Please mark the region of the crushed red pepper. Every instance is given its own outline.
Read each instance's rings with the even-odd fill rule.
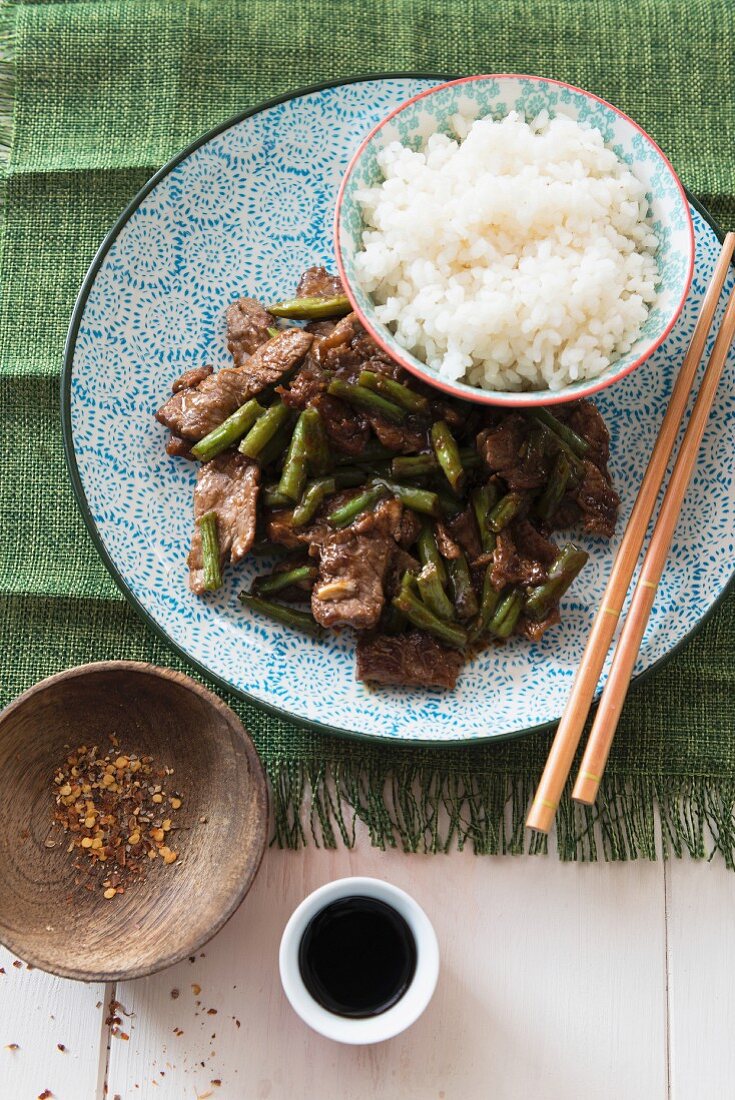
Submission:
[[[174,817],[182,805],[182,796],[177,792],[169,792],[163,787],[174,770],[156,764],[151,756],[121,752],[117,738],[111,736],[111,750],[103,755],[97,745],[80,746],[69,754],[54,776],[56,803],[54,818],[70,836],[67,852],[79,851],[74,863],[76,869],[99,875],[104,897],[109,900],[124,892],[130,882],[144,877],[149,864],[158,859],[165,864],[173,864],[178,858],[178,852],[169,845],[170,833],[175,830]]]

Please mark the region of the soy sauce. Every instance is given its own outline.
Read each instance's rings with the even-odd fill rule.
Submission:
[[[373,897],[354,896],[340,899],[328,905],[312,918],[302,937],[299,949],[299,968],[306,987],[317,1002],[330,1012],[346,1017],[363,1018],[380,1014],[397,1003],[409,987],[416,969],[416,943],[407,922],[394,908]]]

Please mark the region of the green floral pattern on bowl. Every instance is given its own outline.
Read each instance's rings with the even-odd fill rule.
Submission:
[[[673,169],[657,145],[636,123],[607,103],[576,87],[538,77],[501,75],[469,78],[434,88],[403,105],[374,128],[358,150],[346,174],[337,204],[336,249],[341,274],[354,305],[370,332],[394,358],[430,382],[459,396],[494,404],[523,405],[568,401],[596,392],[630,372],[652,354],[671,329],[682,308],[691,284],[694,258],[694,239],[691,215],[684,190]],[[555,391],[537,390],[522,393],[479,389],[462,383],[448,383],[401,346],[387,327],[376,319],[373,301],[358,283],[354,259],[362,247],[363,219],[356,193],[381,181],[378,154],[389,143],[396,140],[418,150],[434,132],[455,136],[448,120],[458,111],[476,117],[504,118],[512,109],[530,121],[544,109],[552,116],[562,114],[599,130],[606,143],[645,185],[651,223],[659,241],[656,257],[659,274],[657,297],[633,347],[597,378],[581,380]]]

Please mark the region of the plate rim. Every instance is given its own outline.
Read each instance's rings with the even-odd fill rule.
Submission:
[[[77,338],[86,303],[104,259],[123,228],[155,186],[189,156],[235,125],[268,109],[313,93],[364,82],[402,79],[450,81],[457,75],[406,71],[369,73],[311,84],[263,101],[230,117],[201,135],[165,163],[143,186],[121,212],[101,242],[88,268],[74,304],[65,343],[60,384],[60,407],[64,456],[75,499],[92,542],[108,572],[127,602],[158,638],[208,682],[227,693],[299,728],[348,740],[409,748],[444,748],[458,751],[550,732],[558,725],[562,715],[546,722],[501,733],[456,740],[428,739],[407,740],[401,737],[352,730],[296,715],[229,683],[190,654],[161,627],[128,586],[104,544],[89,507],[76,460],[71,419],[71,379]],[[735,587],[735,567],[729,579],[710,606],[684,637],[643,671],[632,678],[630,688],[640,687],[696,636]],[[725,236],[723,229],[698,199],[683,185],[687,199],[713,230],[721,242]]]

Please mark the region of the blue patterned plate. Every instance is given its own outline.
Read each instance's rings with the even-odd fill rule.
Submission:
[[[62,393],[66,453],[77,498],[98,549],[125,594],[146,620],[198,669],[219,684],[295,720],[340,733],[399,741],[452,742],[502,738],[548,725],[559,718],[612,562],[613,548],[602,540],[586,540],[592,559],[563,602],[563,622],[535,645],[520,639],[489,649],[465,668],[456,692],[368,688],[354,680],[354,639],[347,633],[317,642],[250,614],[239,606],[236,594],[271,563],[262,559],[228,572],[223,590],[203,600],[189,593],[185,560],[191,531],[194,464],[165,455],[163,430],[152,417],[178,373],[201,362],[228,363],[223,316],[227,303],[246,293],[270,300],[292,290],[299,272],[315,262],[333,266],[332,231],[334,201],[343,171],[366,132],[401,101],[438,82],[439,78],[400,76],[359,80],[305,91],[249,112],[201,139],[155,176],[119,219],[95,258],[75,308],[68,341]],[[730,358],[636,668],[637,677],[671,654],[701,623],[724,592],[733,569],[735,353]],[[702,209],[692,207],[696,236],[696,266],[690,296],[672,333],[652,358],[598,399],[612,433],[612,471],[623,500],[620,528],[625,524],[719,248],[717,235]]]

